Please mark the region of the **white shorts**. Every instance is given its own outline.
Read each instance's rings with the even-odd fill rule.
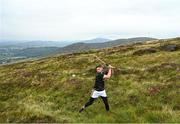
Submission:
[[[94,98],[98,98],[99,96],[106,97],[107,97],[106,91],[105,90],[101,91],[92,90],[92,92],[91,97]]]

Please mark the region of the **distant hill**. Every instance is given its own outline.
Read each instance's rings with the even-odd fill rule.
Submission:
[[[34,47],[30,48],[22,48],[24,49],[16,48],[0,48],[0,64],[4,64],[12,62],[15,62],[19,60],[22,60],[30,58],[36,58],[48,56],[53,55],[58,53],[58,51],[59,47]]]
[[[100,49],[108,47],[111,47],[123,44],[131,43],[136,42],[140,42],[152,40],[156,40],[154,38],[142,37],[136,37],[138,38],[121,39],[110,41],[108,40],[110,39],[97,38],[95,39],[82,41],[77,43],[73,43],[72,41],[65,42],[51,41],[38,41],[18,42],[13,42],[0,44],[0,64],[5,63],[14,62],[20,60],[27,59],[25,58],[30,58],[43,57],[52,55],[60,53],[61,54],[73,53],[85,51],[93,49]],[[103,42],[106,41],[108,42]]]
[[[153,40],[158,40],[154,38],[144,37],[137,37],[135,38],[121,39],[109,41],[108,42],[96,43],[88,43],[91,41],[81,42],[76,43],[60,48],[59,51],[61,53],[70,53],[79,52],[86,51],[92,49],[99,49],[109,47],[111,47],[124,44],[132,43],[137,42],[141,42]]]
[[[0,64],[4,64],[12,62],[17,62],[15,61],[23,60],[28,58],[32,58],[48,56],[48,55],[55,54],[57,53],[59,48],[73,43],[73,41],[17,41],[1,40],[0,43]]]
[[[24,43],[26,41],[17,41],[13,40],[15,41],[9,40],[0,40],[0,49],[2,47],[11,46],[17,44]]]
[[[35,47],[33,48],[27,48],[19,50],[17,50],[14,54],[14,56],[24,56],[28,58],[33,57],[40,57],[47,56],[51,54],[55,54],[59,48],[60,47]]]
[[[11,48],[22,48],[20,49],[25,48],[40,47],[63,47],[67,45],[69,45],[73,43],[73,41],[1,41],[0,44],[0,48],[4,47],[8,48],[6,47]]]
[[[38,40],[37,42],[37,40],[31,41],[18,41],[4,40],[6,41],[1,40],[0,43],[0,48],[4,47],[13,48],[22,48],[20,49],[25,48],[40,47],[63,47],[71,44],[76,42],[91,43],[101,43],[106,42],[111,40],[109,39],[100,38],[96,38],[94,39],[87,40],[75,41],[45,41],[41,40],[43,41]]]
[[[81,41],[79,42],[88,43],[101,43],[109,41],[112,41],[110,39],[100,38],[96,38],[94,39]]]

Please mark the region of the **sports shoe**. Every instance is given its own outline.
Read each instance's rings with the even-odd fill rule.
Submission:
[[[80,114],[84,109],[86,107],[83,106],[79,111]]]

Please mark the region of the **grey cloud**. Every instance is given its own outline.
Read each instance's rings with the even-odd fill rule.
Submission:
[[[1,22],[3,22],[0,27],[4,30],[1,30],[1,34],[4,39],[18,39],[20,40],[25,39],[36,40],[34,39],[55,40],[70,40],[85,39],[97,37],[106,37],[117,38],[137,36],[144,36],[149,35],[153,37],[160,37],[162,38],[179,36],[180,29],[177,27],[180,27],[180,15],[178,14],[180,11],[179,4],[180,6],[180,0],[0,0],[1,12],[0,11]]]

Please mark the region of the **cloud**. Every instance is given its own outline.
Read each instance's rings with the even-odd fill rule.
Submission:
[[[2,21],[1,26],[3,30],[1,30],[1,34],[4,39],[33,40],[72,40],[87,39],[97,37],[104,37],[117,38],[139,36],[145,36],[160,37],[162,38],[179,36],[180,29],[177,27],[180,27],[180,14],[179,16],[180,9],[178,5],[180,5],[180,0],[113,0],[25,0],[0,0],[1,8],[0,16]]]

